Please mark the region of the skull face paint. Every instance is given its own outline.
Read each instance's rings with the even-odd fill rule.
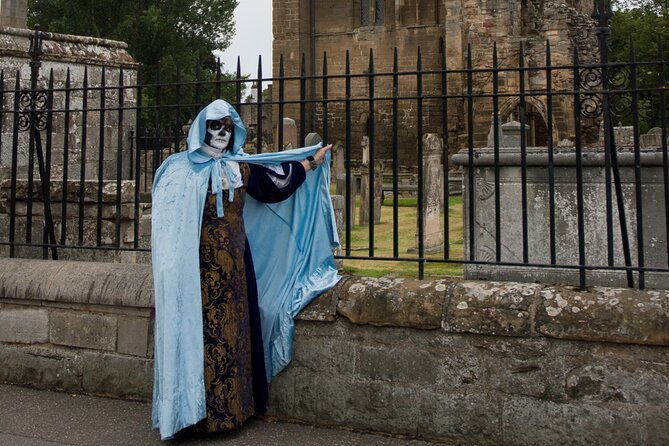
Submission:
[[[209,146],[221,152],[227,148],[232,136],[233,122],[229,116],[227,116],[219,120],[208,120],[206,129],[207,131],[204,142]]]

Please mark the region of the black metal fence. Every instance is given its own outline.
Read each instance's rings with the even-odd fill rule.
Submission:
[[[347,51],[344,72],[328,73],[328,55],[324,55],[321,72],[307,77],[303,58],[299,76],[285,76],[282,57],[277,78],[264,76],[259,62],[256,78],[244,78],[238,65],[236,76],[226,76],[218,70],[183,83],[177,70],[175,82],[160,82],[160,71],[152,84],[143,84],[141,71],[135,74],[121,68],[111,73],[103,68],[92,83],[87,68],[76,85],[68,70],[64,80],[41,71],[41,34],[37,29],[32,37],[30,85],[25,85],[19,73],[0,73],[0,147],[10,153],[1,197],[7,218],[0,220],[0,246],[5,246],[9,256],[25,255],[21,249],[38,247],[43,257],[56,259],[66,250],[149,251],[142,237],[142,213],[149,209],[152,174],[166,156],[184,149],[188,122],[203,105],[221,96],[252,118],[255,150],[282,150],[287,138],[283,117],[296,117],[298,142],[310,131],[318,131],[325,142],[340,141],[344,160],[343,182],[344,210],[341,259],[415,262],[422,278],[426,265],[464,264],[469,277],[487,277],[499,267],[575,271],[578,285],[585,287],[588,272],[607,271],[622,274],[628,286],[646,287],[646,274],[669,274],[669,159],[667,149],[667,70],[662,41],[658,41],[658,60],[637,62],[632,41],[628,61],[608,61],[609,7],[598,6],[594,16],[599,22],[599,56],[584,63],[575,50],[567,63],[555,64],[549,44],[543,50],[544,63],[528,65],[524,47],[516,48],[517,64],[499,66],[497,47],[489,49],[489,62],[478,68],[469,48],[462,68],[448,68],[445,50],[424,69],[420,48],[416,52],[415,68],[400,70],[396,51],[392,70],[376,70],[374,54],[370,51],[368,68],[361,72],[352,72]],[[441,140],[441,213],[443,249],[437,256],[425,253],[426,191],[423,140],[426,133],[436,133]],[[373,217],[380,203],[369,186],[368,225],[356,233],[353,210],[355,174],[367,176],[371,186],[381,177],[391,196],[389,224],[391,235],[376,233]],[[454,175],[464,174],[464,252],[457,252],[449,205],[449,187]],[[403,193],[415,200],[415,254],[404,254],[400,211]],[[590,197],[588,170],[601,157],[602,195]],[[519,127],[517,144],[510,149],[505,142],[504,119]],[[272,83],[271,99],[258,94],[256,103],[243,102],[245,86],[261,92]],[[353,139],[358,135],[367,135],[366,170],[360,170],[363,152]],[[563,218],[566,194],[575,201],[573,215]],[[652,127],[658,143],[645,144],[641,134]],[[503,213],[513,200],[519,210],[511,222]],[[513,186],[506,185],[504,175],[509,169],[520,174]],[[626,144],[615,125],[619,122],[630,124]],[[604,245],[605,259],[592,255],[592,245]],[[647,206],[663,215],[647,222]],[[650,200],[643,193],[651,183],[657,186]],[[378,247],[381,236],[390,240],[386,252]],[[489,130],[490,138],[482,143],[481,128]],[[574,189],[573,195],[560,189],[564,183]],[[493,245],[482,247],[482,237],[491,239]],[[573,247],[576,256],[565,254],[565,247]],[[591,217],[596,213],[606,214],[602,221]],[[511,242],[519,244],[516,250],[505,248]],[[591,238],[588,231],[607,235]],[[492,204],[483,203],[486,194],[492,198]],[[542,218],[533,218],[540,206]]]

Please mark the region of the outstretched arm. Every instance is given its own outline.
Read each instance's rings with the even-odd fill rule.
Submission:
[[[247,191],[249,195],[260,202],[271,203],[275,203],[284,200],[289,197],[299,188],[306,178],[306,172],[312,170],[323,164],[325,160],[325,154],[333,146],[329,145],[320,149],[310,158],[300,161],[285,162],[275,166],[265,166],[253,164],[249,164],[251,174],[247,186]]]

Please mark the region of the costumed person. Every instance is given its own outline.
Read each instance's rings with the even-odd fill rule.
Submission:
[[[215,100],[197,115],[187,137],[188,151],[171,155],[156,172],[152,192],[152,260],[156,306],[153,409],[153,426],[165,440],[189,425],[199,431],[216,432],[239,428],[252,415],[265,413],[269,381],[290,362],[295,315],[319,294],[333,287],[339,279],[332,252],[338,241],[329,191],[329,148],[320,145],[276,153],[248,155],[243,152],[246,130],[236,110],[224,100]]]

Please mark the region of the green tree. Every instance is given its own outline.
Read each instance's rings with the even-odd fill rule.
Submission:
[[[177,78],[177,70],[184,86],[179,90],[180,102],[188,105],[181,110],[186,119],[200,105],[195,103],[197,90],[203,103],[215,96],[216,62],[211,51],[227,49],[234,34],[234,9],[238,3],[234,0],[28,0],[28,23],[31,28],[38,23],[43,31],[89,36],[123,41],[128,44],[128,51],[141,66],[141,79],[146,86],[143,96],[144,104],[150,110],[157,100],[155,83],[160,72],[160,83],[173,83]],[[161,105],[175,102],[176,91],[175,87],[162,87],[160,94]],[[221,96],[229,100],[234,98],[234,85],[223,82],[221,86]],[[166,111],[160,115],[160,122],[168,125],[175,122],[173,112]],[[144,116],[147,127],[155,121],[148,111]],[[230,80],[231,75],[222,75],[221,80]],[[196,78],[202,81],[196,85]]]
[[[212,65],[212,50],[227,48],[234,33],[233,11],[237,4],[236,0],[139,0],[30,0],[28,6],[28,20],[30,27],[39,22],[43,30],[55,32],[121,40],[127,43],[130,54],[148,69],[155,68],[158,62],[180,63],[184,69],[195,66],[197,62],[202,61]]]
[[[669,0],[614,0],[612,5],[615,12],[611,22],[611,43],[610,60],[620,62],[628,62],[630,58],[630,39],[633,38],[634,46],[634,58],[640,64],[636,65],[638,87],[643,90],[639,93],[640,129],[644,133],[652,127],[660,125],[659,100],[658,91],[661,87],[660,73],[663,68],[667,77],[666,63],[662,67],[658,62],[661,56],[665,61],[669,60]],[[621,121],[625,124],[631,125],[633,117],[627,116]],[[663,42],[663,55],[659,54],[659,37]]]

